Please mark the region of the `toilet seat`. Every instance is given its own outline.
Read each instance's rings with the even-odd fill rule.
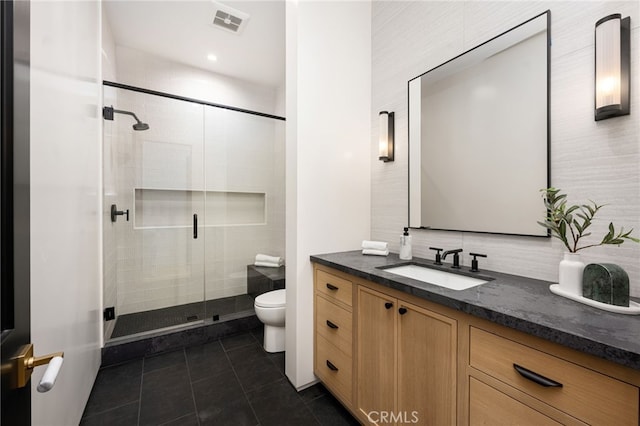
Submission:
[[[255,299],[254,303],[256,307],[267,308],[277,308],[286,306],[286,290],[282,289],[268,292],[260,295]]]

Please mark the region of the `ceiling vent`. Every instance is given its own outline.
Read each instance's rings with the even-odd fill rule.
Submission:
[[[216,2],[212,2],[214,6],[214,15],[212,25],[216,27],[239,35],[243,30],[250,16],[248,14]]]

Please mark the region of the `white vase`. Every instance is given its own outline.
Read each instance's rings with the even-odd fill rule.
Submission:
[[[564,252],[564,259],[559,262],[559,285],[561,289],[575,295],[582,296],[582,282],[585,265],[582,261],[579,253]]]

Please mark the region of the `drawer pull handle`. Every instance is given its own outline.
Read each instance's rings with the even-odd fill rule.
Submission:
[[[339,289],[338,287],[328,283],[326,283],[326,287],[330,290],[334,291]]]
[[[332,363],[328,360],[326,362],[327,367],[331,370],[334,371],[338,371],[339,369]]]
[[[516,371],[523,377],[536,383],[544,387],[563,387],[562,383],[560,383],[540,375],[539,374],[520,366],[514,363],[513,366]]]
[[[326,321],[327,326],[328,326],[333,329],[338,329],[339,327],[335,324],[333,323],[329,320]]]
[[[389,302],[386,302],[384,305],[387,310],[392,308],[393,307],[393,303]]]

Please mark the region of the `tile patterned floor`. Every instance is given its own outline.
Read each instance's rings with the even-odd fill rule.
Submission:
[[[262,348],[262,328],[213,342],[106,368],[100,370],[85,410],[81,424],[86,426],[101,425],[135,426],[150,425],[180,425],[287,426],[324,425],[328,426],[357,425],[357,421],[319,384],[298,393],[284,376],[284,353],[268,354]]]

